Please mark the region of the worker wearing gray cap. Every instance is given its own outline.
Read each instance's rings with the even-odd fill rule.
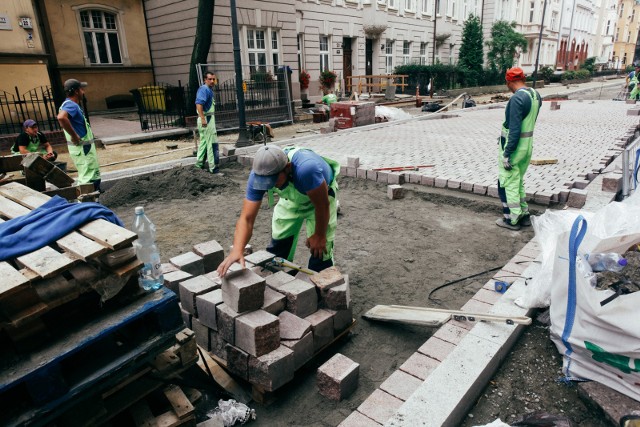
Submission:
[[[78,176],[77,180],[78,184],[82,184],[93,183],[95,189],[100,191],[100,183],[101,181],[100,172],[96,149],[94,142],[94,136],[82,110],[80,104],[84,96],[84,89],[88,84],[85,82],[81,82],[75,79],[67,79],[64,84],[64,88],[67,98],[60,107],[57,118],[64,132],[68,147],[69,154],[77,170]]]
[[[333,160],[322,157],[310,150],[298,147],[286,147],[282,149],[274,145],[265,145],[256,152],[247,185],[246,194],[239,220],[236,225],[232,252],[218,267],[218,272],[222,277],[233,263],[238,262],[244,265],[243,251],[253,232],[253,227],[265,193],[267,193],[271,204],[274,192],[279,195],[279,200],[274,209],[272,221],[272,238],[267,250],[277,256],[293,261],[299,233],[306,220],[307,241],[306,246],[310,249],[311,255],[308,265],[311,270],[320,271],[333,265],[333,254],[335,234],[337,223],[337,197],[338,191],[337,178],[340,168],[339,164]]]

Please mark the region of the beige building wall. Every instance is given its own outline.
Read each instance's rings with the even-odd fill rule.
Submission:
[[[34,10],[31,1],[3,0],[0,4],[0,15],[7,23],[2,22],[0,28],[1,52],[7,54],[44,54],[44,50]],[[20,18],[29,18],[32,28],[24,28],[20,26]],[[10,27],[10,29],[4,29],[4,27]]]
[[[0,76],[3,76],[0,80],[0,89],[15,95],[15,88],[16,86],[20,95],[34,88],[49,85],[49,77],[46,65],[42,61],[38,63],[16,63],[19,61],[15,61],[11,63],[0,63]]]
[[[87,91],[88,108],[90,111],[103,110],[107,108],[106,98],[115,95],[129,95],[131,90],[153,81],[153,73],[145,26],[144,11],[141,2],[128,0],[115,0],[99,3],[90,3],[80,0],[44,0],[45,8],[44,12],[48,17],[53,47],[55,51],[61,84],[68,78],[74,78],[88,82],[90,87]],[[92,64],[86,51],[80,19],[80,12],[83,8],[96,9],[115,14],[122,64]]]
[[[640,16],[640,5],[633,0],[620,0],[617,6],[618,18],[616,27],[616,31],[614,35],[614,45],[613,49],[614,53],[614,67],[624,70],[627,66],[632,65],[634,57],[636,42],[637,42]]]

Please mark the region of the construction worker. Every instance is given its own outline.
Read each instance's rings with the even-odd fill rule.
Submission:
[[[527,226],[531,224],[523,181],[524,175],[529,165],[532,156],[534,128],[542,101],[539,93],[534,89],[526,87],[524,71],[520,68],[515,67],[508,70],[505,77],[507,86],[513,94],[506,106],[505,120],[502,126],[502,134],[499,140],[499,168],[498,191],[503,207],[503,218],[499,218],[496,222],[498,226],[518,231],[522,226]]]
[[[337,178],[340,168],[337,162],[320,156],[311,150],[297,147],[282,148],[269,144],[263,146],[256,152],[247,185],[246,194],[239,220],[236,225],[232,251],[217,269],[220,276],[224,276],[230,266],[237,261],[244,265],[243,250],[251,238],[255,220],[260,208],[263,197],[267,191],[270,205],[276,192],[280,199],[274,209],[272,221],[272,238],[267,250],[277,256],[293,261],[299,233],[305,220],[307,237],[306,245],[312,253],[307,266],[312,270],[320,271],[333,265],[333,255],[335,234],[337,223],[337,199],[338,191]]]
[[[197,152],[196,167],[203,169],[205,160],[206,159],[208,163],[210,172],[214,174],[220,174],[218,169],[219,157],[219,152],[214,112],[215,112],[215,102],[213,88],[216,83],[216,77],[214,73],[210,72],[205,72],[205,83],[198,89],[195,102],[198,116],[197,125],[200,141]]]
[[[55,152],[44,134],[38,130],[38,125],[33,119],[27,119],[23,124],[23,131],[17,138],[11,149],[12,154],[20,154],[25,155],[31,153],[38,153],[46,160],[53,162],[57,159],[57,153]]]
[[[95,190],[100,191],[101,178],[96,148],[94,142],[94,136],[91,129],[79,104],[82,100],[85,92],[86,82],[81,82],[75,79],[67,79],[64,84],[64,88],[67,98],[60,107],[57,118],[64,132],[68,147],[69,154],[77,170],[78,176],[77,180],[78,184],[82,184],[93,183]]]
[[[640,65],[635,65],[635,71],[632,71],[633,74],[630,73],[628,77],[629,81],[628,86],[630,92],[629,99],[636,100],[640,99],[640,85],[638,85],[639,80],[640,76]]]

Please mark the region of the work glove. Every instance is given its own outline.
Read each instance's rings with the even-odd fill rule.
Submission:
[[[510,162],[509,157],[503,157],[502,162],[503,166],[505,170],[510,171],[512,168],[512,166]]]

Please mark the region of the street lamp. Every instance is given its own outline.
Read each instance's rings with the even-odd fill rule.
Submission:
[[[246,125],[245,109],[243,85],[242,68],[238,31],[236,4],[236,0],[230,0],[230,7],[232,31],[233,49],[236,88],[238,113],[239,131],[238,138],[236,145],[237,148],[253,145],[249,137]]]
[[[535,89],[536,86],[537,74],[539,63],[539,58],[543,33],[546,8],[547,0],[544,0],[542,14],[542,18],[538,40],[538,45],[537,49],[536,60],[533,74],[532,79],[533,77],[533,88]]]

